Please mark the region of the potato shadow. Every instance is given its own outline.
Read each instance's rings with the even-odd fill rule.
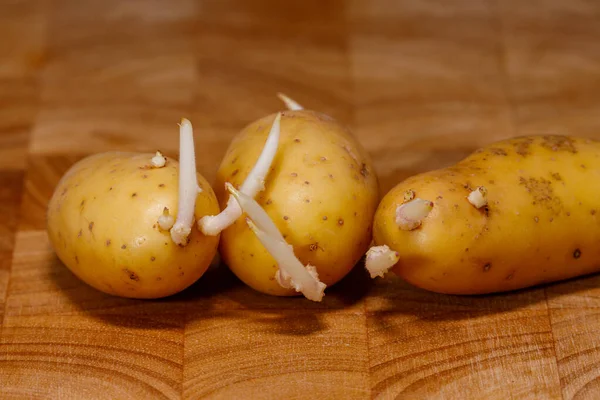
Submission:
[[[354,307],[363,309],[362,302],[371,282],[361,265],[357,265],[344,279],[327,289],[324,300],[318,303],[307,300],[301,296],[287,297],[277,297],[260,293],[245,285],[217,258],[200,279],[179,293],[161,299],[136,299],[120,297],[104,293],[88,285],[71,272],[54,254],[45,269],[45,279],[52,283],[52,292],[57,294],[55,312],[59,314],[82,313],[106,323],[132,329],[144,329],[150,326],[164,326],[168,328],[173,326],[164,316],[178,316],[180,323],[192,323],[204,319],[245,310],[260,310],[264,316],[261,320],[268,326],[266,329],[288,335],[305,335],[323,330],[319,314]],[[300,320],[293,318],[300,312],[306,312]]]
[[[552,303],[559,302],[561,298],[580,295],[582,292],[600,288],[600,274],[591,274],[561,281],[545,283],[526,288],[501,293],[474,295],[458,295],[434,293],[413,286],[396,276],[388,276],[375,284],[367,299],[367,312],[371,323],[380,328],[388,330],[403,329],[397,324],[397,320],[416,320],[428,323],[439,323],[468,321],[477,318],[516,312],[539,312],[548,313],[548,308],[552,308]]]

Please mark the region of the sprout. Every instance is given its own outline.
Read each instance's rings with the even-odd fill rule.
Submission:
[[[193,129],[190,121],[186,119],[182,119],[180,126],[180,147],[179,180],[179,193],[177,218],[170,232],[172,240],[178,245],[183,246],[187,245],[188,240],[194,220],[195,203],[199,191],[195,160]]]
[[[279,268],[275,278],[283,288],[292,288],[301,293],[308,299],[317,302],[322,300],[326,285],[319,280],[316,269],[312,266],[303,266],[293,252],[293,247],[287,243],[269,216],[255,200],[234,188],[231,184],[227,182],[226,186],[241,208],[250,217],[247,221],[248,225],[266,249],[276,261]]]
[[[151,166],[154,168],[161,168],[165,166],[166,162],[166,158],[164,157],[160,151],[157,151],[155,155],[151,160]]]
[[[162,215],[158,218],[158,224],[161,229],[167,231],[171,229],[175,222],[174,218],[170,213],[168,208],[164,207]]]
[[[297,103],[297,102],[286,95],[282,93],[278,93],[277,95],[280,100],[285,104],[288,109],[294,111],[298,110],[302,110],[305,108],[304,107]]]
[[[403,230],[411,230],[415,229],[421,225],[424,218],[429,214],[433,207],[433,203],[430,201],[417,198],[406,203],[399,205],[396,210],[396,224]]]
[[[281,114],[278,113],[273,123],[263,149],[255,165],[241,186],[240,191],[249,197],[254,198],[258,192],[264,190],[265,178],[271,167],[275,155],[277,151],[280,133],[280,124]],[[224,210],[216,216],[205,216],[198,221],[198,228],[206,235],[215,236],[228,227],[242,215],[242,211],[236,201],[230,197]]]
[[[376,246],[372,247],[367,251],[365,267],[370,274],[371,278],[375,278],[377,276],[383,277],[387,271],[399,261],[399,253],[390,249],[386,244],[381,246]]]
[[[467,198],[469,202],[470,203],[478,209],[483,207],[487,205],[488,204],[487,199],[487,190],[485,187],[481,186],[474,190],[469,194]]]

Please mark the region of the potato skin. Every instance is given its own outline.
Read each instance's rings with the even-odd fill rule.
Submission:
[[[301,261],[315,266],[322,281],[329,286],[339,281],[352,269],[366,251],[372,236],[372,221],[379,198],[377,179],[367,154],[348,131],[330,117],[313,111],[304,110],[282,112],[279,148],[265,183],[266,189],[255,198],[274,221]],[[238,278],[257,291],[273,295],[285,296],[298,295],[294,290],[284,289],[275,281],[276,263],[248,227],[243,216],[221,234],[220,252],[224,261]],[[263,147],[275,116],[270,115],[250,124],[234,138],[218,170],[215,191],[223,208],[228,198],[224,190],[225,181],[237,187],[241,185],[256,161]]]
[[[178,193],[178,161],[168,158],[164,168],[149,168],[153,154],[111,152],[93,155],[78,162],[62,177],[48,205],[47,220],[47,229],[50,240],[60,260],[77,276],[92,287],[109,294],[132,298],[159,298],[174,294],[188,287],[203,275],[216,253],[219,237],[206,237],[194,227],[188,246],[180,247],[172,242],[169,232],[160,230],[157,221],[165,206],[176,216]],[[198,220],[203,215],[219,213],[218,203],[212,188],[204,178],[198,175],[198,184],[203,190],[197,197],[195,216]]]
[[[579,138],[559,136],[531,136],[515,138],[492,144],[477,151],[454,166],[417,175],[402,182],[383,197],[374,219],[374,242],[378,245],[385,244],[400,253],[400,260],[393,268],[394,272],[412,284],[426,290],[450,294],[483,294],[508,291],[566,279],[600,271],[600,191],[597,186],[600,176],[600,142]],[[407,190],[414,190],[416,197],[433,201],[435,206],[419,228],[411,231],[401,231],[395,223],[396,210]],[[467,201],[468,193],[479,186],[484,186],[488,193],[488,208],[477,209]]]

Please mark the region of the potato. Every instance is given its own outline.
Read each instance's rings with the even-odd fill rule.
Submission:
[[[341,280],[363,256],[371,240],[373,216],[378,202],[378,182],[368,155],[348,131],[333,119],[323,114],[307,110],[289,110],[281,113],[279,145],[272,165],[264,183],[265,189],[257,195],[257,201],[273,221],[302,264],[314,266],[320,280],[329,286]],[[221,233],[220,252],[223,260],[238,278],[257,291],[271,295],[288,296],[297,294],[296,290],[281,285],[281,280],[276,277],[279,268],[278,264],[242,216]],[[225,182],[238,187],[245,181],[265,144],[269,130],[276,122],[276,115],[271,115],[251,123],[233,139],[218,170],[215,190],[222,209],[230,198],[225,189]]]
[[[374,221],[374,247],[366,263],[384,259],[396,263],[392,271],[414,285],[430,291],[452,294],[482,294],[508,291],[571,278],[600,271],[600,193],[596,185],[600,174],[600,142],[566,136],[527,136],[498,142],[483,148],[451,167],[419,174],[403,181],[385,195],[377,209]]]
[[[201,277],[216,254],[220,236],[207,236],[192,228],[185,242],[176,245],[173,225],[181,207],[182,196],[177,191],[183,187],[178,181],[183,174],[178,161],[158,155],[122,152],[109,152],[90,156],[73,165],[59,182],[48,205],[47,228],[50,240],[60,260],[77,276],[92,287],[109,294],[133,298],[156,298],[168,296],[183,290]],[[219,212],[217,199],[209,183],[200,175],[195,173],[195,164],[192,171],[193,192],[190,196],[195,198],[191,211],[197,220],[205,215]],[[202,191],[198,194],[193,175],[197,175],[198,185]]]

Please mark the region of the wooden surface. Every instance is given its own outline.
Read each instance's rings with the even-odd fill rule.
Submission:
[[[106,296],[81,283],[56,260],[44,231],[44,208],[59,177],[81,156],[111,149],[177,151],[176,121],[186,115],[196,126],[198,169],[211,180],[229,141],[246,123],[282,108],[274,93],[282,90],[304,105],[330,114],[349,125],[373,156],[384,191],[410,174],[451,164],[483,144],[520,134],[550,132],[600,138],[600,2],[592,0],[372,0],[368,1],[118,0],[1,0],[0,5],[0,398],[153,398],[360,399],[375,398],[516,399],[600,399],[600,277],[594,276],[508,294],[470,298],[427,294],[392,277],[371,282],[360,267],[328,292],[322,304],[263,296],[243,286],[224,266],[216,265],[195,286],[171,298],[158,301],[135,301]]]

